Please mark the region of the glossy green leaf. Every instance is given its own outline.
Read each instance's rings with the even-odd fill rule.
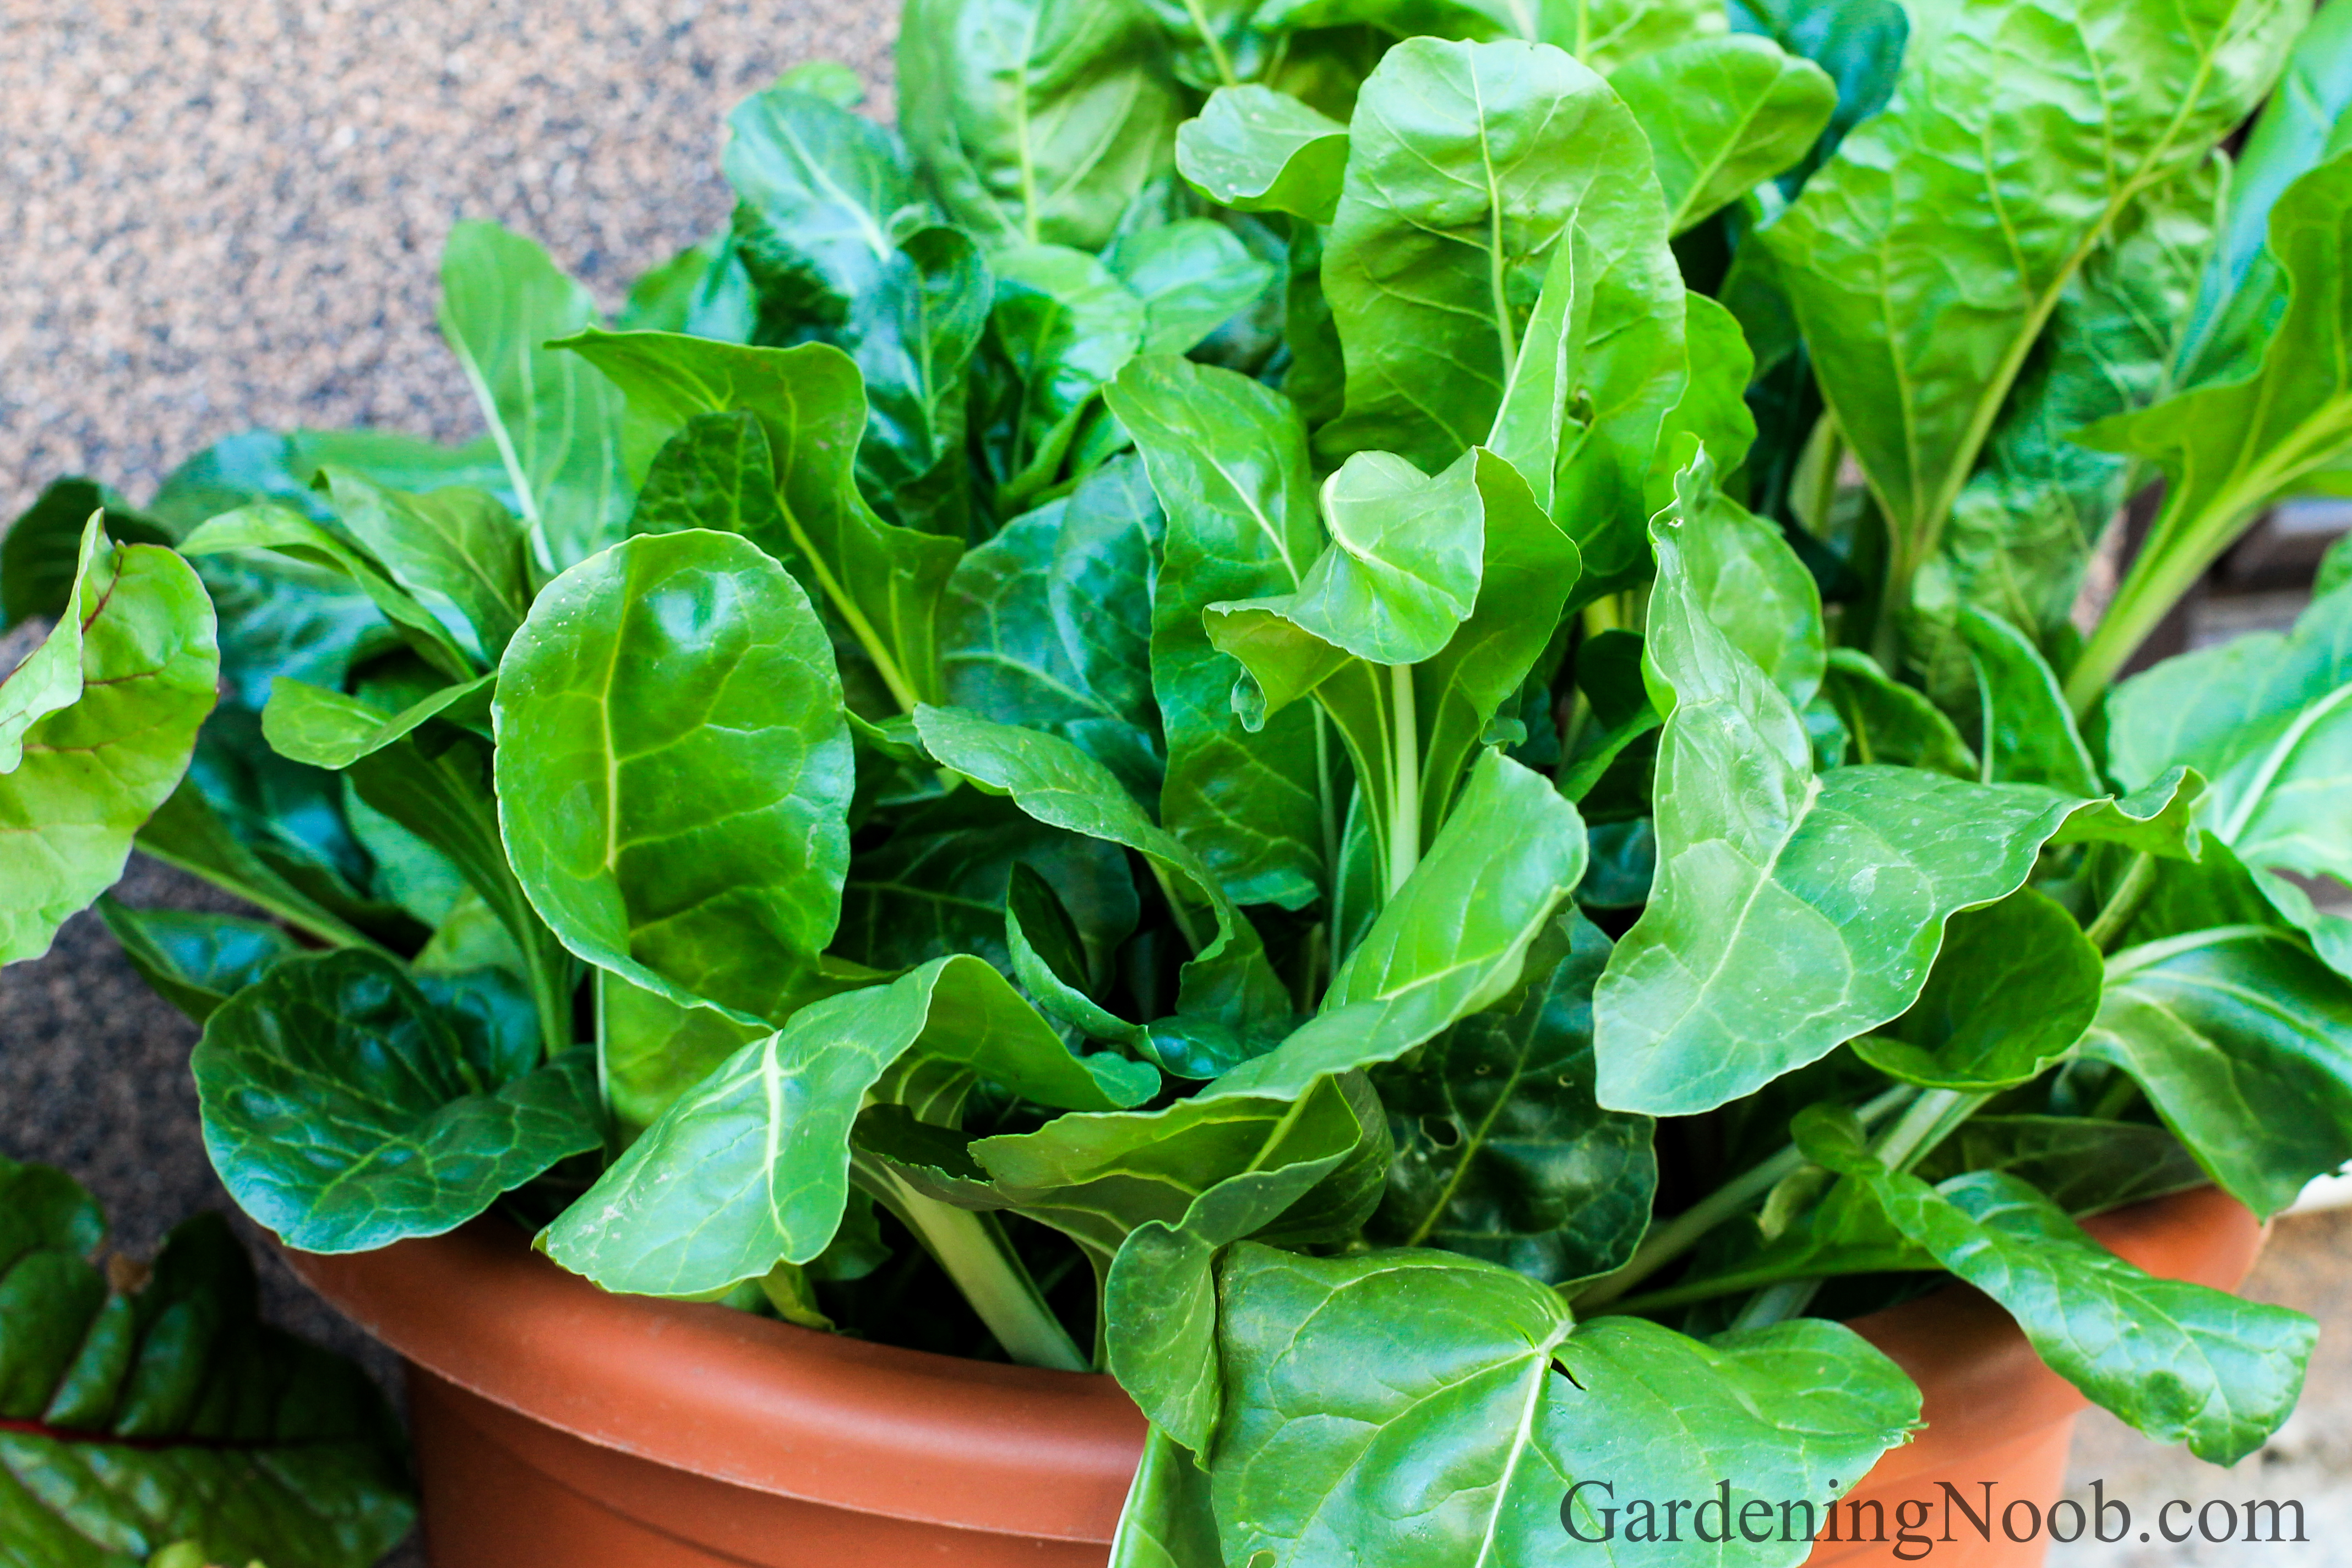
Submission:
[[[1110,1547],[1109,1568],[1226,1568],[1217,1539],[1206,1478],[1191,1454],[1156,1426],[1148,1433],[1142,1456]]]
[[[619,383],[630,402],[633,469],[643,472],[662,443],[695,415],[743,409],[760,418],[773,463],[781,533],[751,536],[751,542],[787,565],[813,598],[841,621],[875,664],[902,710],[939,689],[932,632],[938,597],[961,550],[955,542],[881,522],[856,489],[853,474],[858,435],[868,418],[861,378],[854,361],[828,344],[812,343],[790,349],[750,348],[667,333],[608,333],[592,330],[564,342]]]
[[[1917,1174],[1934,1183],[1973,1171],[2002,1172],[2028,1183],[2076,1218],[2206,1184],[2210,1178],[2174,1135],[2163,1127],[2137,1121],[2111,1121],[2085,1116],[1976,1115],[1918,1161]]]
[[[1664,417],[1645,483],[1643,506],[1652,513],[1672,500],[1674,477],[1697,451],[1704,450],[1722,475],[1727,495],[1744,494],[1748,489],[1744,466],[1759,435],[1757,419],[1746,398],[1758,364],[1740,322],[1726,307],[1706,295],[1689,291],[1685,298],[1685,330],[1690,373],[1677,400]]]
[[[1829,651],[1823,689],[1833,702],[1849,735],[1855,763],[1889,764],[1930,770],[1956,778],[1973,780],[1981,777],[1979,761],[1947,717],[1923,692],[1893,679],[1870,656],[1857,649],[1839,648]]]
[[[1697,458],[1687,485],[1690,524],[1677,534],[1682,564],[1696,605],[1730,645],[1760,668],[1793,708],[1801,710],[1822,684],[1827,659],[1820,590],[1779,529],[1759,518],[1715,489],[1712,453]]]
[[[617,330],[677,331],[737,342],[750,342],[758,331],[757,302],[750,278],[744,269],[731,229],[723,228],[638,276],[614,321]]]
[[[693,531],[635,537],[580,564],[543,590],[502,665],[494,711],[499,821],[515,872],[547,925],[578,956],[679,1003],[712,1002],[752,1017],[780,1019],[816,987],[815,961],[834,934],[847,860],[851,749],[826,637],[798,584],[751,543],[733,535]]]
[[[1837,85],[1816,65],[1750,33],[1692,40],[1640,58],[1610,72],[1609,86],[1622,99],[1648,138],[1668,210],[1668,233],[1678,235],[1806,155],[1825,128],[1837,104]]]
[[[495,1031],[465,1011],[433,1003],[394,963],[372,952],[352,950],[283,962],[214,1011],[192,1058],[208,1153],[231,1194],[248,1214],[298,1248],[323,1254],[369,1250],[407,1237],[440,1235],[482,1212],[501,1194],[603,1142],[592,1050],[580,1047],[540,1066],[536,1033]]]
[[[857,297],[874,289],[895,247],[895,232],[903,225],[919,223],[927,207],[891,131],[809,91],[779,85],[743,100],[729,116],[730,138],[721,164],[738,200],[732,226],[743,262],[758,288],[764,325],[780,330],[844,321]]]
[[[277,963],[304,950],[283,927],[235,916],[161,909],[131,908],[102,893],[95,906],[135,971],[156,991],[199,1025],[231,994],[257,980]]]
[[[1365,448],[1392,451],[1433,472],[1487,436],[1517,361],[1550,249],[1567,235],[1581,247],[1576,270],[1593,280],[1588,335],[1574,352],[1585,394],[1575,439],[1563,442],[1561,490],[1552,509],[1591,558],[1603,535],[1622,547],[1601,552],[1609,573],[1631,563],[1639,536],[1627,531],[1642,515],[1641,492],[1663,417],[1683,382],[1683,283],[1665,241],[1663,207],[1640,126],[1600,77],[1550,47],[1412,39],[1391,48],[1365,87],[1351,129],[1347,184],[1323,258],[1323,282],[1347,356],[1347,413],[1318,438],[1333,454]]]
[[[1143,347],[1147,328],[1146,304],[1103,261],[1080,250],[1043,245],[1019,247],[991,258],[996,281],[983,364],[982,430],[998,481],[1016,506],[1047,488],[1060,473],[1104,384]]]
[[[2152,1277],[2106,1251],[2040,1193],[2012,1176],[1990,1172],[1968,1173],[1934,1189],[1917,1176],[1885,1170],[1855,1140],[1832,1150],[1801,1122],[1800,1141],[1811,1155],[1863,1180],[1887,1217],[1959,1278],[1983,1290],[2008,1310],[2044,1363],[2095,1401],[2158,1442],[2184,1442],[2198,1458],[2228,1466],[2259,1447],[2291,1413],[2317,1328],[2299,1311],[2239,1300],[2206,1286]]]
[[[1724,32],[1727,24],[1722,9],[1701,0],[1543,0],[1534,35],[1570,52],[1596,71],[1609,74],[1647,55]],[[1495,11],[1509,16],[1525,9],[1511,0],[1487,0]],[[1529,37],[1524,25],[1515,30]]]
[[[2213,238],[2221,165],[2216,158],[2140,195],[2117,216],[2063,291],[1985,447],[1982,463],[1958,492],[1938,555],[1923,569],[1916,588],[1922,616],[1906,628],[1906,640],[1937,697],[1961,703],[1972,674],[1966,649],[1946,626],[1954,605],[1969,605],[2020,626],[2060,666],[2074,637],[2069,619],[2094,552],[2141,473],[2137,463],[2076,444],[2072,436],[2088,423],[2142,406],[2170,392],[2175,340]]]
[[[2038,336],[2097,238],[2144,192],[2193,167],[2267,90],[2297,23],[2297,8],[2276,0],[2203,0],[2162,16],[2124,0],[2096,0],[2062,17],[2028,0],[1973,0],[1915,14],[1900,84],[1885,110],[1856,129],[1763,237],[1799,319],[1824,394],[1886,517],[1898,585],[1936,552],[1948,517]]]
[[[0,1161],[0,1300],[7,1303],[0,1355],[8,1374],[0,1396],[1,1526],[12,1561],[83,1568],[137,1568],[184,1550],[191,1563],[268,1561],[330,1568],[370,1568],[407,1533],[415,1515],[394,1415],[359,1368],[260,1321],[253,1270],[222,1215],[204,1213],[173,1229],[150,1269],[102,1272],[92,1258],[105,1234],[96,1205],[60,1171]]]
[[[1161,517],[1139,463],[1126,457],[1097,468],[1069,496],[1007,523],[992,539],[965,554],[949,581],[940,606],[940,654],[949,701],[998,721],[1062,734],[1101,761],[1147,800],[1158,788],[1161,760],[1150,679],[1151,616]]]
[[[1170,169],[1175,128],[1184,112],[1159,27],[1140,10],[1076,0],[912,0],[899,18],[898,93],[908,147],[948,215],[992,247],[1041,243],[1098,249]]]
[[[709,1007],[687,1007],[604,971],[596,976],[600,1077],[617,1134],[624,1147],[651,1125],[675,1102],[749,1043],[768,1034],[766,1026],[746,1024]]]
[[[1273,280],[1273,268],[1252,254],[1233,229],[1206,218],[1188,218],[1121,236],[1103,255],[1106,264],[1144,304],[1145,317],[1139,349],[1142,353],[1186,353],[1229,318],[1255,302]]]
[[[959,229],[931,226],[906,236],[885,265],[877,287],[854,298],[848,325],[836,334],[855,359],[865,383],[870,416],[859,447],[858,474],[886,521],[955,537],[971,531],[971,467],[965,448],[970,363],[982,334],[993,292],[992,279],[971,237]]]
[[[1387,454],[1359,455],[1324,487],[1335,538],[1291,595],[1209,605],[1209,638],[1240,661],[1250,678],[1234,695],[1244,722],[1259,721],[1310,693],[1340,733],[1374,810],[1368,814],[1392,888],[1445,816],[1464,764],[1549,641],[1581,562],[1572,542],[1536,507],[1519,471],[1493,454],[1475,449],[1433,479]]]
[[[137,831],[134,845],[144,854],[203,878],[330,946],[370,945],[378,939],[352,921],[355,911],[321,899],[317,879],[299,876],[299,869],[279,855],[266,858],[232,826],[193,779],[184,779]]]
[[[1374,1078],[1398,1148],[1381,1209],[1368,1231],[1374,1240],[1402,1246],[1432,1246],[1500,1263],[1533,1279],[1558,1284],[1607,1273],[1627,1259],[1648,1223],[1656,1170],[1651,1118],[1604,1111],[1593,1099],[1591,991],[1607,958],[1608,940],[1588,921],[1571,912],[1559,919],[1570,936],[1568,950],[1513,1010],[1476,1013]]]
[[[2182,763],[2208,772],[2213,782],[2200,816],[2243,863],[2256,869],[2273,904],[2312,935],[2323,956],[2341,970],[2352,960],[2352,938],[2340,917],[2318,910],[2305,889],[2281,877],[2352,879],[2352,834],[2340,805],[2343,784],[2352,759],[2352,596],[2335,591],[2315,601],[2288,636],[2264,631],[2166,661],[2116,689],[2109,710],[2109,749],[2117,776],[2132,783],[2158,769]]]
[[[2013,626],[1968,605],[1958,612],[1958,628],[1974,663],[1981,709],[1980,733],[1986,782],[2038,784],[2085,796],[2101,793],[2097,768],[2074,725],[2055,677],[2030,639]]]
[[[1160,821],[1202,859],[1235,902],[1301,905],[1313,897],[1336,850],[1343,796],[1337,752],[1319,717],[1306,708],[1272,716],[1259,731],[1245,729],[1230,703],[1240,665],[1212,645],[1202,615],[1214,602],[1296,592],[1324,544],[1303,422],[1287,399],[1236,373],[1162,355],[1131,363],[1106,392],[1110,409],[1133,437],[1167,519],[1163,557],[1152,603],[1151,675],[1168,746]]]
[[[494,224],[469,220],[453,226],[442,258],[441,330],[478,400],[531,535],[539,569],[545,574],[569,566],[623,536],[632,486],[623,462],[624,399],[596,370],[552,349],[550,342],[602,324],[589,289],[562,272],[537,244]]]
[[[802,1009],[779,1032],[751,1042],[672,1104],[579,1201],[547,1229],[539,1244],[560,1263],[610,1289],[669,1296],[698,1296],[763,1276],[780,1261],[805,1263],[824,1250],[840,1225],[848,1192],[851,1126],[867,1092],[908,1053],[979,1074],[1045,1106],[1104,1111],[1148,1099],[1159,1083],[1152,1068],[1107,1054],[1081,1060],[992,967],[961,955],[933,961],[892,984],[836,995]]]
[[[1367,1542],[1411,1541],[1435,1563],[1534,1563],[1563,1557],[1564,1493],[1583,1480],[1613,1483],[1619,1506],[1631,1504],[1626,1478],[1638,1473],[1643,1497],[1710,1498],[1727,1480],[1733,1518],[1746,1499],[1825,1498],[1902,1439],[1918,1415],[1917,1393],[1894,1364],[1843,1325],[1807,1320],[1701,1343],[1642,1320],[1613,1316],[1577,1326],[1557,1294],[1496,1266],[1430,1252],[1390,1252],[1315,1260],[1244,1245],[1221,1270],[1221,1350],[1230,1400],[1209,1468],[1226,1560],[1286,1568],[1343,1558]],[[1691,1542],[1681,1552],[1629,1546],[1622,1558],[1716,1563],[1722,1549]],[[1804,1536],[1755,1547],[1748,1562],[1795,1565],[1812,1548]],[[1611,1493],[1591,1486],[1578,1495],[1572,1518],[1595,1539]]]
[[[1337,654],[1380,665],[1414,665],[1436,655],[1470,615],[1478,592],[1485,522],[1476,458],[1469,453],[1433,478],[1390,452],[1354,454],[1322,485],[1319,499],[1330,542],[1309,568],[1296,592],[1275,598],[1210,605],[1211,638],[1261,675],[1270,708],[1304,697],[1328,676]],[[1264,661],[1255,646],[1276,633],[1258,623],[1277,617],[1322,647],[1283,665]]]
[[[2131,1073],[2161,1116],[2218,1184],[2265,1217],[2293,1202],[2311,1177],[2335,1173],[2352,1158],[2352,985],[2315,958],[2290,932],[2266,925],[2222,924],[2134,943],[2109,959],[2105,1000],[2082,1051]]]
[[[105,531],[115,542],[169,545],[173,536],[155,520],[138,510],[108,487],[78,476],[49,481],[29,507],[8,525],[0,540],[0,631],[35,616],[55,619],[62,616],[79,574],[81,542],[87,522],[94,511],[105,514]]]
[[[2064,909],[2034,889],[2021,888],[1997,903],[1953,915],[1919,997],[1904,1015],[1853,1043],[1862,1058],[1900,1081],[1981,1094],[2028,1081],[2077,1044],[2101,1008],[2103,972],[2100,956]]]
[[[2226,225],[2204,271],[2192,314],[2181,334],[2179,361],[2186,386],[2234,378],[2253,370],[2286,302],[2287,281],[2267,244],[2272,210],[2289,184],[2314,167],[2352,148],[2352,14],[2322,9],[2297,37],[2284,74],[2232,162]]]
[[[1215,1258],[1231,1243],[1265,1231],[1297,1209],[1316,1206],[1318,1187],[1341,1188],[1340,1232],[1351,1230],[1378,1196],[1379,1170],[1389,1155],[1377,1098],[1358,1079],[1350,1088],[1332,1079],[1293,1109],[1277,1100],[1185,1101],[1163,1114],[1175,1128],[1210,1130],[1237,1145],[1222,1160],[1199,1160],[1200,1136],[1148,1145],[1149,1161],[1126,1156],[1104,1167],[1122,1184],[1097,1177],[1097,1190],[1125,1199],[1131,1219],[1105,1279],[1106,1350],[1109,1367],[1157,1426],[1195,1453],[1206,1453],[1223,1409],[1222,1382],[1216,1352]]]
[[[1202,863],[1182,842],[1151,821],[1109,771],[1066,741],[1034,731],[999,724],[959,710],[925,707],[915,717],[924,745],[940,763],[989,790],[1009,794],[1024,811],[1042,823],[1134,849],[1156,868],[1178,920],[1187,921],[1186,910],[1206,904],[1214,932],[1188,931],[1194,955],[1184,967],[1177,1011],[1214,1016],[1245,1041],[1282,1030],[1291,1016],[1287,994],[1267,964],[1256,932]]]
[[[1348,153],[1348,127],[1282,91],[1253,84],[1215,89],[1197,117],[1184,122],[1176,134],[1177,171],[1213,202],[1239,211],[1282,212],[1311,223],[1329,224],[1336,214]]]
[[[763,426],[755,414],[740,409],[693,415],[656,450],[637,495],[628,531],[632,535],[672,532],[697,528],[740,534],[757,541],[788,537],[775,483],[773,460]]]
[[[2186,811],[2175,789],[2126,809],[2037,787],[1977,785],[1909,767],[1841,767],[1816,777],[1808,738],[1795,710],[1759,668],[1705,617],[1680,540],[1692,525],[1667,512],[1653,526],[1660,573],[1650,607],[1643,661],[1654,694],[1675,704],[1659,745],[1656,790],[1657,878],[1645,910],[1618,944],[1595,994],[1600,1099],[1603,1106],[1657,1114],[1694,1113],[1738,1097],[1905,1012],[1916,998],[1951,914],[2005,897],[2023,884],[2042,847],[2064,831],[2155,838]]]
[[[339,770],[412,733],[427,721],[439,718],[469,725],[487,723],[496,676],[488,675],[442,687],[394,715],[357,699],[287,677],[276,681],[263,718],[264,735],[279,754],[310,766]]]
[[[0,684],[0,964],[46,953],[58,925],[121,878],[136,833],[181,783],[200,724],[215,704],[218,659],[213,614],[194,572],[170,550],[152,545],[111,543],[95,515],[85,525],[78,580],[57,627]]]
[[[1270,1052],[1240,1065],[1202,1091],[1204,1096],[1299,1097],[1319,1078],[1393,1059],[1460,1019],[1505,999],[1519,984],[1529,949],[1583,874],[1587,840],[1574,808],[1540,775],[1490,751],[1475,766],[1452,815],[1412,871],[1333,975],[1318,1015]]]
[[[1783,177],[1782,185],[1792,195],[1811,174],[1835,151],[1850,130],[1884,108],[1895,88],[1909,33],[1909,18],[1896,0],[1732,0],[1727,7],[1733,30],[1767,36],[1788,53],[1808,58],[1826,71],[1836,84],[1837,102],[1827,127],[1803,163]]]
[[[1100,963],[1136,928],[1139,902],[1124,848],[1039,822],[1013,804],[971,789],[898,815],[885,839],[856,848],[844,889],[842,922],[832,951],[881,969],[899,969],[955,952],[971,952],[1001,966],[1011,961],[1004,942],[1004,905],[1013,865],[1028,865],[1050,881],[1078,924],[1090,963]]]
[[[390,576],[415,594],[437,595],[454,605],[473,629],[486,660],[494,663],[529,607],[531,593],[524,524],[492,496],[467,487],[449,487],[417,495],[387,489],[352,472],[324,468],[334,506],[344,528],[383,564]]]

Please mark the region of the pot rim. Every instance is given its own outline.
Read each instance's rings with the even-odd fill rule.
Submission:
[[[409,1239],[373,1252],[331,1256],[286,1251],[295,1271],[352,1321],[407,1360],[492,1403],[592,1444],[761,1492],[919,1523],[1045,1540],[1106,1543],[1111,1539],[1147,1428],[1143,1416],[1110,1376],[985,1363],[844,1338],[713,1305],[607,1293],[541,1256],[512,1225],[488,1215],[442,1237]],[[1883,1458],[1867,1480],[1872,1491],[1952,1465],[1988,1445],[2072,1418],[2088,1402],[2040,1362],[2003,1310],[1973,1289],[1957,1283],[1851,1322],[1917,1382],[1937,1421]],[[2216,1189],[2202,1186],[2091,1217],[2084,1227],[2116,1254],[2154,1273],[2227,1289],[2244,1278],[2264,1232],[2246,1209]]]

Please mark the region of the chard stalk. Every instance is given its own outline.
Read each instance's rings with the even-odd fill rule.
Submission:
[[[916,1191],[894,1173],[872,1162],[859,1161],[856,1171],[871,1191],[905,1222],[947,1274],[1009,1356],[1019,1364],[1084,1373],[1093,1368],[1050,1308],[994,1215],[963,1209]]]
[[[1393,899],[1417,865],[1420,854],[1421,805],[1419,740],[1412,667],[1408,665],[1389,666],[1392,730],[1393,777],[1388,854],[1387,894]]]
[[[1717,1225],[1764,1198],[1779,1183],[1808,1163],[1792,1142],[1756,1166],[1731,1180],[1645,1237],[1631,1260],[1616,1271],[1584,1286],[1573,1299],[1574,1308],[1582,1314],[1622,1298],[1633,1287],[1686,1252]],[[1857,1114],[1865,1125],[1874,1124],[1913,1098],[1916,1091],[1907,1086],[1895,1086],[1865,1104]]]

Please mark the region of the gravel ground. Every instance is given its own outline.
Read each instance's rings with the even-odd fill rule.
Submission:
[[[245,426],[380,425],[453,439],[477,432],[470,399],[435,329],[436,262],[447,226],[460,216],[491,217],[536,237],[612,307],[634,277],[723,221],[730,201],[716,163],[726,110],[782,69],[814,57],[842,59],[885,89],[895,0],[254,0],[236,5],[197,0],[0,0],[0,516],[13,515],[48,477],[85,470],[139,498],[182,456]]]

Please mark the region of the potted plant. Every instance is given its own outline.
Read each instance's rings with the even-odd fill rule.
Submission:
[[[735,1427],[709,1471],[784,1494],[898,1418],[839,1390],[884,1385],[962,1436],[893,1517],[956,1526],[951,1495],[1038,1541],[988,1436],[1061,1458],[1088,1498],[1142,1446],[1111,1552],[1128,1565],[1805,1558],[1824,1505],[1915,1428],[1920,1396],[1897,1363],[1847,1325],[1957,1276],[2000,1303],[2054,1375],[2151,1435],[2224,1463],[2252,1451],[2294,1405],[2310,1321],[2138,1268],[2075,1220],[2210,1183],[2260,1216],[2352,1155],[2352,943],[2321,894],[2352,862],[2340,785],[2352,601],[2332,570],[2299,626],[2116,677],[2152,625],[2271,500],[2352,472],[2349,11],[2263,0],[1757,7],[1286,3],[1250,7],[912,0],[900,31],[900,135],[858,117],[837,67],[797,70],[731,119],[732,224],[639,281],[614,326],[527,239],[460,225],[445,257],[443,323],[491,430],[458,451],[372,433],[237,437],[194,459],[143,509],[63,480],[9,534],[5,592],[58,626],[0,690],[4,956],[32,955],[141,848],[244,896],[266,921],[100,907],[142,972],[205,1025],[194,1061],[208,1148],[230,1192],[338,1294],[425,1365],[426,1437],[504,1420],[484,1381],[527,1363],[551,1402],[634,1402],[605,1458],[698,1405],[625,1353],[594,1388],[531,1348],[574,1333],[641,1348],[709,1330],[684,1386],[783,1355],[812,1404]],[[2163,507],[2087,636],[2069,617],[2122,500],[2160,474]],[[632,1561],[668,1561],[698,1505],[680,1500]],[[887,1345],[1022,1364],[954,1376]],[[2218,1198],[2164,1210],[2189,1236],[2232,1211]],[[2271,97],[2235,164],[2214,150]]]

